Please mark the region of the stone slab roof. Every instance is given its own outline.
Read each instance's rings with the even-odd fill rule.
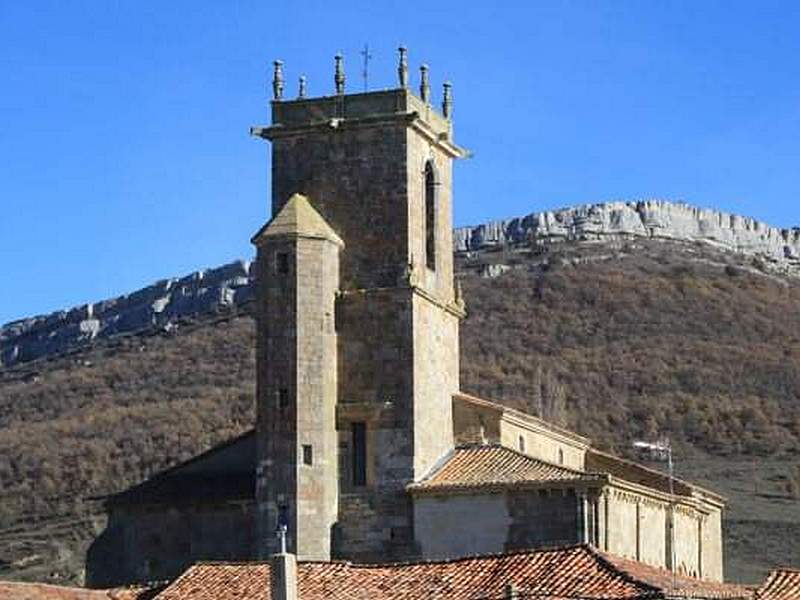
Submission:
[[[670,493],[670,479],[668,474],[648,467],[636,462],[619,457],[599,450],[595,448],[588,448],[585,457],[585,468],[589,471],[606,473],[623,480],[635,483],[658,490],[664,493]],[[677,477],[672,477],[672,484],[675,495],[690,497],[697,493],[723,504],[726,500],[723,496]]]
[[[751,599],[752,591],[739,586],[707,582],[681,577],[675,578],[677,594],[668,590],[673,578],[666,571],[621,560],[617,561],[587,546],[578,546],[426,562],[376,565],[357,565],[345,562],[302,562],[298,564],[298,589],[301,600],[455,600],[502,599],[507,584],[512,584],[521,598],[607,600],[674,598],[719,599]],[[270,600],[270,565],[264,562],[245,563],[200,563],[191,567],[157,596],[155,600]]]
[[[329,240],[341,246],[344,245],[341,239],[325,220],[313,207],[307,198],[300,194],[294,194],[281,209],[252,239],[253,243],[257,244],[265,238],[273,237],[290,236],[310,237]]]
[[[156,474],[142,482],[118,493],[94,499],[105,500],[107,505],[156,504],[176,505],[238,501],[253,501],[255,497],[255,430],[248,430],[242,434],[224,442],[188,460]],[[214,464],[223,453],[240,448],[239,457],[234,464],[229,463]]]
[[[591,444],[591,440],[571,430],[531,414],[507,406],[503,404],[470,394],[463,391],[453,393],[453,400],[489,410],[502,415],[520,420],[535,429],[547,431],[552,436],[566,438],[574,445],[588,448]]]
[[[791,569],[786,568],[773,570],[768,577],[763,585],[758,589],[757,596],[758,600],[796,600],[800,599],[800,569]]]
[[[107,502],[111,505],[136,504],[165,504],[174,505],[244,501],[253,501],[255,494],[255,471],[247,473],[220,473],[158,476],[108,498]]]
[[[424,479],[407,487],[411,492],[428,492],[491,488],[547,482],[601,482],[607,480],[603,474],[586,473],[543,461],[498,444],[460,446],[446,456],[444,460]]]

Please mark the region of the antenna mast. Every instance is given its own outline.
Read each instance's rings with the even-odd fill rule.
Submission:
[[[363,57],[363,66],[362,75],[364,83],[364,92],[368,92],[368,72],[369,62],[372,58],[369,48],[368,44],[365,44],[363,49],[360,53]]]

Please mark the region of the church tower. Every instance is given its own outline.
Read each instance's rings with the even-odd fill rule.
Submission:
[[[452,160],[466,154],[452,140],[450,85],[445,83],[441,112],[432,107],[427,66],[421,66],[419,95],[409,91],[406,51],[401,47],[397,89],[346,95],[342,56],[336,56],[334,95],[307,99],[303,77],[297,99],[285,100],[282,63],[275,62],[271,126],[253,128],[251,133],[272,142],[272,220],[253,238],[258,250],[257,344],[258,532],[263,554],[276,549],[275,527],[286,524],[290,551],[308,559],[341,558],[370,561],[415,556],[413,509],[405,486],[423,477],[453,447],[452,396],[459,388],[458,325],[465,312],[454,286],[452,248]]]

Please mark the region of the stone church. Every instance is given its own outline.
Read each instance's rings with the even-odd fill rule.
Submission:
[[[721,496],[594,448],[588,439],[532,416],[462,392],[459,385],[459,323],[467,314],[454,277],[452,227],[452,163],[468,153],[453,140],[451,85],[445,82],[441,111],[432,106],[427,66],[422,67],[418,94],[410,90],[405,49],[401,49],[396,89],[346,94],[342,58],[336,57],[335,95],[308,99],[303,81],[297,99],[285,99],[282,64],[275,62],[271,126],[252,128],[251,133],[272,143],[272,217],[252,238],[257,251],[257,421],[253,430],[131,488],[104,498],[109,524],[87,553],[87,578],[93,587],[171,578],[198,560],[246,560],[266,557],[277,550],[276,528],[286,526],[288,548],[302,560],[347,559],[362,563],[444,558],[583,543],[608,553],[711,581],[722,580]]]

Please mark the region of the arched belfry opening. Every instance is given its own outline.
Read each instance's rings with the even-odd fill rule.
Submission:
[[[429,269],[435,270],[436,266],[436,208],[437,200],[436,196],[437,188],[436,174],[432,161],[426,161],[424,172],[424,206],[425,228],[425,244],[426,264]]]

